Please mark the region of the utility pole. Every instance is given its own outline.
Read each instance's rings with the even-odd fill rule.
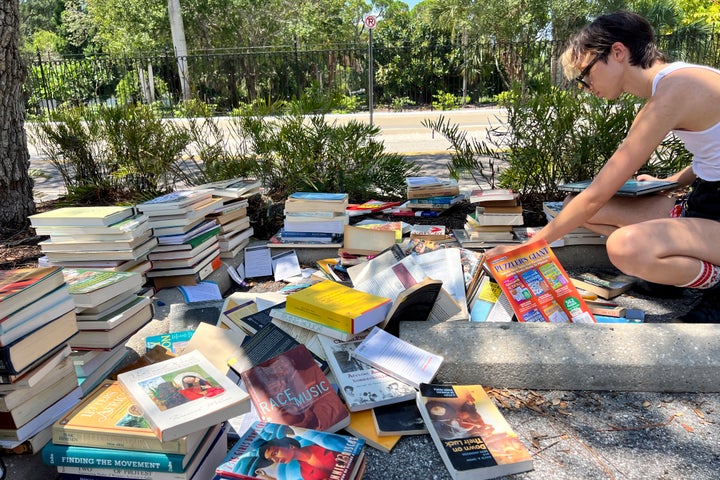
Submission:
[[[178,72],[180,80],[182,99],[187,100],[191,99],[189,83],[189,75],[187,57],[187,49],[183,23],[180,6],[180,0],[168,0],[168,10],[172,39],[176,59],[178,66]]]

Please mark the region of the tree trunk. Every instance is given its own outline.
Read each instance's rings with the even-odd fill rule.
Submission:
[[[29,173],[29,157],[24,126],[25,112],[22,89],[26,73],[19,51],[19,0],[0,1],[0,234],[7,234],[27,227],[29,215],[35,213],[33,194],[33,181]]]

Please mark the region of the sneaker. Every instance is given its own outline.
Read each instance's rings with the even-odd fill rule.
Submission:
[[[696,303],[689,311],[677,318],[677,321],[683,323],[720,323],[720,291],[714,288],[709,291],[704,292]]]
[[[684,288],[672,285],[668,285],[645,281],[640,281],[631,288],[636,293],[655,298],[662,298],[666,299],[671,298],[679,298],[683,296]]]

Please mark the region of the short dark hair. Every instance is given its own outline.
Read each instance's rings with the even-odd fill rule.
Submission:
[[[290,448],[294,447],[298,449],[301,448],[300,442],[294,438],[288,437],[281,437],[279,438],[274,438],[267,441],[259,447],[258,452],[259,458],[264,459],[266,450],[273,446],[286,448]]]
[[[642,16],[628,11],[619,11],[614,13],[599,16],[593,22],[586,26],[572,39],[569,47],[572,51],[571,56],[575,61],[588,53],[599,54],[601,59],[605,59],[609,53],[612,45],[616,42],[620,42],[627,47],[630,53],[629,64],[638,65],[643,68],[648,68],[658,61],[665,61],[666,57],[657,47],[653,29],[649,22]]]

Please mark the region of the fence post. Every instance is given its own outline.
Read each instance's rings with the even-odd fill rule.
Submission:
[[[50,101],[51,101],[49,89],[48,82],[46,78],[44,70],[43,63],[39,49],[36,49],[37,56],[40,73],[40,77],[42,85],[42,89],[44,93],[45,98],[42,107],[43,105],[49,114],[50,111]]]

